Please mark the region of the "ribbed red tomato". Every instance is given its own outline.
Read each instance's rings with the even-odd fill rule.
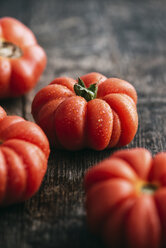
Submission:
[[[166,152],[158,153],[153,159],[149,151],[143,148],[136,148],[134,149],[118,151],[109,158],[101,162],[97,165],[93,167],[86,173],[84,182],[86,190],[86,200],[87,216],[90,227],[94,232],[99,233],[103,236],[106,243],[112,248],[124,247],[137,248],[157,248],[166,246]]]
[[[41,129],[35,124],[31,122],[27,121],[20,117],[16,116],[7,116],[4,110],[0,106],[0,173],[0,205],[6,205],[17,202],[23,201],[29,198],[36,193],[39,188],[46,171],[47,167],[47,162],[49,154],[49,144],[47,138]]]
[[[19,96],[25,93],[33,88],[37,82],[45,67],[46,63],[46,55],[43,49],[38,45],[35,37],[31,30],[17,20],[13,18],[9,17],[5,17],[0,19],[0,98]]]
[[[108,147],[123,146],[131,142],[136,133],[138,125],[138,119],[136,106],[137,98],[136,92],[133,86],[126,81],[116,78],[108,78],[98,73],[90,73],[78,79],[78,83],[75,79],[65,77],[57,78],[47,86],[40,90],[35,97],[32,104],[32,113],[35,120],[42,128],[45,132],[51,143],[58,148],[63,148],[71,150],[78,150],[86,147],[98,150],[102,150]]]

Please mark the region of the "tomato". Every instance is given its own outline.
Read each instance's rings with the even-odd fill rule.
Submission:
[[[166,243],[166,152],[159,153],[153,158],[149,151],[143,148],[136,148],[134,149],[118,151],[111,156],[90,169],[88,171],[85,176],[84,183],[86,191],[86,200],[87,218],[91,229],[94,233],[98,233],[102,236],[109,247],[153,248],[165,247]]]
[[[29,198],[36,193],[39,188],[43,178],[46,172],[47,166],[47,162],[49,154],[49,144],[47,138],[41,129],[35,124],[31,122],[27,121],[20,117],[16,116],[7,116],[4,110],[0,106],[0,173],[0,205],[6,205],[17,202],[23,201]]]
[[[0,19],[0,98],[19,96],[27,92],[33,88],[37,82],[44,69],[46,65],[46,55],[44,51],[38,44],[34,35],[30,29],[29,29],[16,19],[9,17],[5,17]]]
[[[32,114],[37,124],[40,125],[45,132],[51,144],[58,148],[64,148],[70,150],[77,150],[85,148],[85,147],[100,150],[116,146],[123,146],[131,142],[136,133],[138,125],[138,119],[136,106],[137,100],[137,95],[133,86],[126,81],[116,78],[107,78],[101,74],[97,73],[89,73],[76,80],[66,77],[55,78],[50,84],[39,91],[34,98],[32,105]]]

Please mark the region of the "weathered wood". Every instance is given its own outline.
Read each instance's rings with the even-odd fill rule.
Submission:
[[[1,17],[7,14],[21,20],[35,32],[39,42],[46,50],[48,57],[48,65],[36,88],[30,94],[18,99],[3,101],[1,103],[9,113],[21,115],[32,121],[31,110],[31,103],[34,96],[37,91],[56,77],[64,75],[75,77],[93,71],[98,71],[108,76],[115,76],[123,78],[131,82],[136,87],[138,94],[139,127],[136,137],[128,147],[142,146],[148,148],[153,154],[161,150],[166,150],[166,72],[165,68],[166,60],[166,29],[166,19],[165,15],[166,5],[164,0],[150,0],[146,1],[118,0],[111,1],[107,0],[81,0],[77,1],[71,0],[60,0],[18,1],[1,0],[0,11]],[[40,191],[30,200],[22,204],[9,207],[0,211],[0,247],[7,248],[15,247],[22,248],[46,248],[55,248],[77,247],[96,248],[103,247],[100,240],[89,232],[86,225],[84,205],[84,193],[82,185],[82,181],[85,170],[95,163],[108,156],[113,150],[98,152],[86,150],[78,152],[52,151],[49,161],[47,173]]]

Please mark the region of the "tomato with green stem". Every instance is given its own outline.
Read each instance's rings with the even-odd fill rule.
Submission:
[[[86,193],[86,201],[87,219],[90,227],[93,232],[102,235],[108,247],[114,247],[118,248],[122,247],[137,248],[154,248],[165,247],[166,243],[166,210],[166,152],[159,153],[152,158],[152,156],[149,151],[143,148],[133,148],[135,149],[123,150],[116,152],[111,156],[88,170],[84,178],[84,182]]]
[[[116,78],[110,78],[108,79],[103,75],[99,73],[90,73],[80,77],[77,81],[71,78],[63,77],[54,79],[50,84],[39,91],[34,98],[32,105],[32,113],[35,120],[42,128],[45,132],[51,144],[58,148],[64,148],[70,150],[77,150],[85,148],[91,148],[96,150],[100,150],[117,146],[123,146],[131,142],[136,133],[138,125],[138,118],[136,105],[137,101],[137,95],[133,86],[129,83],[123,80]]]
[[[30,29],[16,19],[9,17],[5,17],[0,19],[0,98],[14,97],[19,96],[24,94],[33,88],[36,84],[44,69],[46,65],[46,55],[42,47],[38,44],[36,39],[34,35]]]

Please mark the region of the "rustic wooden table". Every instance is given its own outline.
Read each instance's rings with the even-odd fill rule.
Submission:
[[[139,0],[135,1],[129,0],[76,0],[38,0],[13,1],[7,0],[0,0],[0,16],[14,16],[30,27],[36,35],[40,44],[45,48],[48,58],[48,65],[37,87],[27,95],[17,99],[1,101],[0,103],[9,114],[16,114],[32,121],[31,110],[31,103],[35,93],[55,77],[64,75],[75,77],[93,71],[98,71],[109,77],[114,76],[120,77],[129,81],[136,87],[138,94],[139,128],[136,137],[128,147],[142,146],[148,148],[153,154],[166,148],[166,38],[166,5],[164,0]],[[88,150],[78,152],[52,151],[50,156],[47,173],[40,191],[29,201],[0,210],[0,247],[5,248],[75,248],[93,248],[103,247],[102,242],[91,234],[86,226],[84,204],[84,193],[82,185],[82,181],[85,170],[96,162],[108,156],[113,150],[98,152]]]

